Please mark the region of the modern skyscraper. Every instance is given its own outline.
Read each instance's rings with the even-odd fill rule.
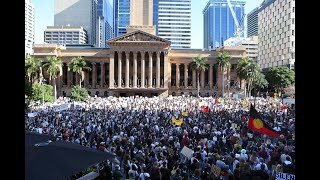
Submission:
[[[44,38],[45,36],[44,42],[51,44],[59,44],[64,45],[77,44],[75,45],[82,44],[86,44],[88,43],[88,39],[86,31],[82,28],[84,27],[66,27],[58,26],[60,27],[54,26],[48,26],[46,30],[44,32]]]
[[[294,70],[295,58],[295,0],[267,0],[262,3],[258,15],[259,20],[258,27],[259,49],[258,58],[258,62],[262,69],[267,69],[271,67],[278,66],[287,66]]]
[[[130,0],[115,0],[113,1],[114,15],[114,36],[117,37],[126,34],[126,26],[130,24]]]
[[[98,43],[97,22],[98,18],[97,17],[97,0],[55,0],[54,3],[54,26],[63,26],[78,27],[82,27],[86,30],[88,37],[88,43],[96,46]]]
[[[32,0],[25,0],[25,55],[29,55],[32,54],[32,47],[34,43],[35,27],[35,16],[34,12],[35,10],[33,5],[31,1]]]
[[[253,36],[258,36],[258,13],[259,9],[258,7],[254,9],[249,13],[248,12],[247,19],[247,35],[248,37]]]
[[[186,49],[191,48],[191,0],[158,0],[159,5],[158,8],[158,36],[171,41],[171,49]]]
[[[237,29],[236,24],[232,15],[230,9],[226,0],[210,0],[206,6],[203,11],[204,27],[204,49],[215,49],[219,47],[223,46],[223,41],[227,40],[228,38],[233,37]],[[243,19],[245,14],[244,11],[245,0],[232,0],[231,3],[235,12],[237,19],[239,23],[242,28],[244,23]],[[243,33],[241,37],[245,37]]]
[[[97,5],[97,18],[98,18],[97,22],[97,26],[98,38],[97,36],[98,42],[97,47],[108,47],[106,41],[114,37],[113,34],[113,8],[109,1],[110,0],[98,0]]]

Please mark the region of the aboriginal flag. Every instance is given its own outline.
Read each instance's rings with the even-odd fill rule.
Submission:
[[[275,131],[263,121],[260,115],[253,106],[251,103],[249,118],[248,123],[248,129],[249,129],[253,130],[262,134],[266,134],[266,135],[278,138],[282,135]]]

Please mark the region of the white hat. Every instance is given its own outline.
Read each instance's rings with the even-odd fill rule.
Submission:
[[[236,154],[235,157],[236,158],[240,158],[240,154]]]

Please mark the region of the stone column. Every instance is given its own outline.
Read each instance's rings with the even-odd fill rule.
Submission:
[[[145,86],[145,52],[143,51],[139,52],[141,53],[141,88],[144,88]]]
[[[161,70],[160,65],[160,57],[161,53],[159,50],[156,54],[157,58],[156,56],[157,59],[155,60],[157,61],[156,64],[156,88],[160,88],[160,74]]]
[[[171,63],[169,63],[168,56],[168,52],[164,52],[164,88],[168,88],[168,84],[170,88],[171,86],[171,75],[170,77],[171,71]]]
[[[134,65],[133,70],[133,88],[137,88],[137,52],[134,52],[133,55],[133,67]]]
[[[148,87],[151,88],[152,88],[152,66],[153,68],[152,60],[153,62],[152,57],[152,52],[148,52],[149,56],[149,72],[148,83]]]
[[[197,75],[196,70],[192,70],[192,82],[193,88],[197,88],[197,76],[196,78]]]
[[[105,63],[103,62],[99,63],[101,64],[101,79],[100,84],[101,88],[103,88],[105,81]]]
[[[130,69],[129,58],[130,52],[126,52],[126,68],[125,77],[126,75],[125,80],[125,87],[128,88],[129,88],[129,73],[130,75],[129,71]]]
[[[87,87],[89,83],[89,73],[85,71],[84,72],[84,87]]]
[[[205,80],[204,76],[205,74],[203,70],[201,70],[201,88],[204,88],[205,86]]]
[[[213,66],[214,65],[210,64],[209,75],[209,85],[210,89],[213,88]]]
[[[110,55],[109,70],[109,88],[114,88],[114,52],[111,52]]]
[[[118,52],[118,87],[122,87],[122,81],[121,83],[122,80],[122,76],[121,78],[122,74],[122,52]]]
[[[179,72],[180,69],[179,68],[180,64],[178,63],[176,63],[176,87],[179,87],[180,85],[180,70]]]
[[[93,67],[92,72],[92,87],[95,88],[97,80],[97,75],[96,62],[92,62]]]
[[[185,63],[184,66],[184,83],[186,84],[184,84],[186,89],[187,87],[188,89],[188,63]]]
[[[80,78],[78,73],[75,73],[76,80],[76,84],[74,85],[81,85],[77,83],[79,83],[79,80]]]
[[[71,84],[70,88],[71,87],[74,85],[73,82],[73,74],[74,74],[71,70],[70,72],[70,86]]]

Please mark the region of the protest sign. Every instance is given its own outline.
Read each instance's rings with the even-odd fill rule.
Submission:
[[[189,159],[191,159],[193,152],[193,150],[185,146],[184,146],[182,150],[181,149],[181,154],[182,154],[188,158]]]
[[[286,173],[278,172],[276,175],[276,180],[295,180],[295,175]]]

